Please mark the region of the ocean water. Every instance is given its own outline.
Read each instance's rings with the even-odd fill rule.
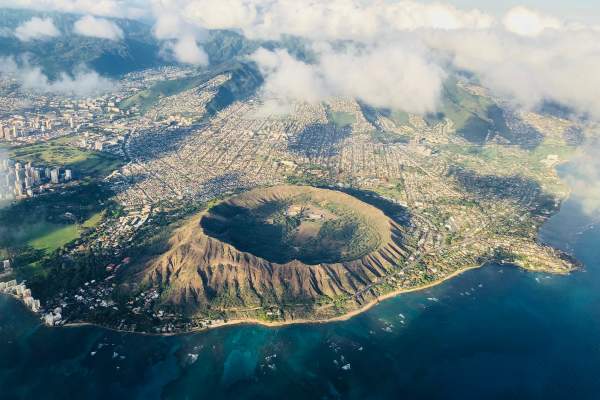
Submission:
[[[543,240],[573,252],[586,268],[567,277],[527,272],[514,267],[490,265],[474,270],[427,291],[402,295],[384,302],[349,321],[321,324],[280,327],[239,326],[174,337],[163,337],[119,333],[93,327],[63,328],[45,328],[18,303],[8,297],[0,297],[0,399],[233,399],[600,399],[600,225],[590,224],[590,217],[582,214],[576,202],[568,201],[557,216],[547,223],[540,235]]]

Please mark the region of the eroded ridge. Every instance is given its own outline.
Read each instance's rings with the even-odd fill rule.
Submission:
[[[342,192],[303,186],[278,186],[265,189],[256,189],[223,202],[193,218],[173,235],[168,251],[147,265],[143,272],[145,284],[169,289],[162,294],[165,304],[184,308],[190,316],[213,309],[235,316],[263,308],[276,307],[291,318],[308,317],[317,319],[330,317],[338,313],[332,305],[333,299],[352,297],[358,305],[373,297],[368,288],[374,281],[400,271],[413,251],[404,241],[410,230],[388,217],[379,209]]]

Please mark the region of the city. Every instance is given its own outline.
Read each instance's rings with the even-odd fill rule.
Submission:
[[[346,298],[341,310],[360,306],[374,296],[435,281],[507,251],[512,261],[526,268],[538,268],[563,273],[572,268],[562,254],[532,241],[539,227],[568,194],[552,168],[562,160],[554,153],[541,160],[532,160],[532,168],[514,174],[530,174],[518,179],[509,174],[518,165],[504,164],[505,179],[497,176],[495,164],[482,164],[478,152],[463,152],[467,143],[449,118],[431,123],[414,114],[400,120],[380,114],[368,119],[360,103],[353,99],[337,98],[325,104],[295,103],[290,115],[264,114],[268,100],[255,97],[235,102],[210,116],[206,107],[232,75],[220,74],[193,89],[160,98],[142,110],[128,102],[160,80],[188,79],[189,71],[168,69],[127,76],[120,82],[118,92],[94,100],[53,102],[22,119],[7,119],[10,132],[18,133],[4,139],[18,156],[20,147],[61,141],[61,145],[91,154],[109,154],[119,159],[122,167],[105,171],[101,181],[111,190],[117,212],[107,213],[92,227],[89,244],[83,236],[70,250],[74,256],[90,249],[127,258],[132,244],[160,229],[156,223],[164,218],[178,218],[182,210],[221,199],[244,190],[293,182],[373,193],[383,201],[409,211],[409,215],[394,216],[410,226],[406,239],[407,265],[399,271],[381,276]],[[53,310],[45,320],[63,324],[71,318],[85,318],[111,310],[118,315],[129,314],[125,320],[138,321],[144,314],[151,320],[164,321],[154,330],[186,330],[218,325],[225,319],[254,313],[254,304],[230,314],[225,308],[217,318],[204,316],[192,321],[180,320],[179,315],[158,310],[156,289],[140,293],[143,303],[114,304],[113,293],[129,263],[108,263],[101,278],[85,281],[75,294],[49,299],[43,310]],[[20,162],[4,159],[3,198],[20,199],[75,185],[74,176],[84,175],[69,168]],[[542,138],[540,144],[557,142],[562,153],[571,146],[565,137],[578,126],[563,120],[529,112],[521,115],[506,114],[513,132],[528,130]],[[514,144],[499,136],[484,146],[507,155],[527,153],[526,144]],[[145,322],[120,322],[117,329],[134,330]],[[51,120],[48,111],[56,109],[69,120]],[[464,84],[470,92],[480,94],[483,90]],[[78,113],[65,113],[65,109],[76,109]],[[265,311],[272,315],[272,304]]]
[[[28,197],[33,197],[35,193],[42,193],[47,190],[51,190],[61,183],[69,183],[73,178],[73,171],[65,168],[63,173],[59,167],[53,168],[45,167],[45,168],[34,166],[29,162],[23,166],[21,163],[8,159],[3,159],[0,168],[0,178],[2,182],[0,186],[0,201],[5,200],[21,199]]]

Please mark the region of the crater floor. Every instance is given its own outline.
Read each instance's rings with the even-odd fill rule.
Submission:
[[[271,188],[251,191],[221,203],[212,208],[200,219],[200,224],[207,235],[231,245],[241,251],[250,253],[268,261],[282,264],[295,260],[311,265],[326,263],[333,263],[356,260],[376,250],[380,246],[389,226],[385,226],[385,216],[375,208],[348,195],[327,190],[296,186],[280,186]]]

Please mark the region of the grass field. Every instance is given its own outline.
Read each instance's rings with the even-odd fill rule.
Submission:
[[[81,177],[104,177],[121,165],[122,161],[116,156],[106,153],[87,150],[76,148],[68,143],[74,139],[70,137],[64,137],[43,143],[12,148],[8,149],[8,154],[10,158],[23,163],[28,162],[48,166],[61,166],[72,169],[75,175]]]
[[[407,135],[403,134],[399,134],[394,132],[382,131],[373,131],[372,136],[374,140],[380,143],[388,144],[401,143],[407,143],[410,141],[411,137]]]
[[[0,248],[9,249],[15,249],[29,247],[49,253],[80,237],[83,231],[100,223],[109,193],[104,189],[95,184],[83,184],[64,193],[50,193],[46,195],[24,200],[13,204],[0,210]]]
[[[15,263],[18,268],[16,276],[20,279],[29,281],[34,278],[39,279],[43,279],[47,276],[48,272],[43,266],[43,262],[47,256],[52,255],[54,251],[59,249],[71,242],[79,238],[84,231],[88,228],[94,227],[101,221],[102,213],[98,212],[83,223],[61,224],[52,223],[44,221],[31,226],[14,226],[13,230],[19,230],[19,241],[17,244],[19,248],[15,254],[13,249],[13,254],[18,256]],[[0,234],[0,255],[3,257],[9,257],[10,253],[8,248],[2,248],[2,241],[8,239]]]
[[[349,127],[356,122],[356,118],[353,114],[345,112],[328,112],[328,118],[330,122],[334,124],[338,128],[344,128]]]
[[[34,235],[27,243],[35,249],[51,252],[62,247],[67,244],[79,238],[85,229],[92,228],[99,224],[102,218],[102,213],[98,212],[89,218],[81,224],[76,223],[64,225],[56,224],[45,224],[45,230]]]
[[[49,230],[47,233],[28,242],[33,248],[50,252],[57,249],[78,238],[79,236],[79,230],[76,224],[62,226],[58,225],[52,225],[48,226]]]

